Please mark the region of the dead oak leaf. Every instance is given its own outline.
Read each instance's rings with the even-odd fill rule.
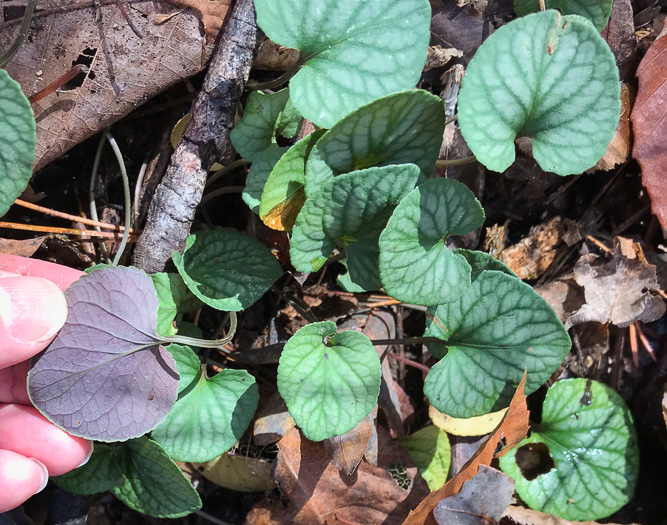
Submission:
[[[203,24],[206,34],[208,43],[213,43],[223,25],[231,4],[232,0],[163,0],[167,3],[180,9],[191,8],[196,14]]]
[[[583,322],[594,321],[601,323],[611,323],[620,327],[625,327],[636,321],[651,322],[661,317],[666,311],[665,301],[655,293],[659,288],[655,266],[648,263],[639,245],[628,239],[616,238],[614,242],[614,250],[612,258],[607,261],[601,261],[599,257],[593,254],[587,254],[581,257],[574,267],[574,276],[578,285],[583,287],[586,303],[573,315],[568,319],[565,326],[569,328]]]
[[[639,65],[637,72],[639,83],[636,101],[631,116],[635,140],[632,155],[639,162],[642,172],[642,180],[651,198],[653,212],[659,220],[665,236],[667,236],[667,148],[665,144],[667,133],[667,22],[666,19],[663,31],[651,46]]]

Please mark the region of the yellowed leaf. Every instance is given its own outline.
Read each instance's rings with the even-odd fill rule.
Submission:
[[[434,407],[430,405],[429,410],[429,416],[435,426],[450,434],[460,436],[482,436],[491,432],[496,428],[504,416],[508,409],[506,408],[497,412],[469,418],[465,419],[452,417],[439,411]]]
[[[265,460],[239,455],[231,455],[227,453],[206,463],[194,465],[209,481],[226,488],[243,492],[261,492],[273,489],[275,485],[271,477],[271,463]]]

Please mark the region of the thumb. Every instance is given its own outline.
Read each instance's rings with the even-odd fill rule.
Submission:
[[[53,283],[41,277],[25,276],[0,277],[0,369],[27,360],[47,346],[64,323],[67,316],[67,305],[62,291]]]

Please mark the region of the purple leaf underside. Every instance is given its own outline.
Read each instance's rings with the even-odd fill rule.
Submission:
[[[28,391],[32,402],[48,419],[71,434],[101,441],[121,441],[140,436],[153,429],[166,417],[177,397],[178,375],[173,357],[162,347],[156,334],[158,299],[150,277],[139,269],[118,267],[98,270],[74,283],[65,293],[69,310],[66,324],[48,348],[32,360],[28,383]]]

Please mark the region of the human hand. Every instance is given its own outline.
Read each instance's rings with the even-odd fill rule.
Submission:
[[[92,443],[82,438],[71,436],[51,423],[32,406],[28,398],[26,381],[30,358],[48,345],[65,322],[68,310],[62,291],[84,274],[76,270],[55,264],[0,253],[0,512],[11,510],[45,487],[49,476],[63,474],[88,461],[93,449]]]

